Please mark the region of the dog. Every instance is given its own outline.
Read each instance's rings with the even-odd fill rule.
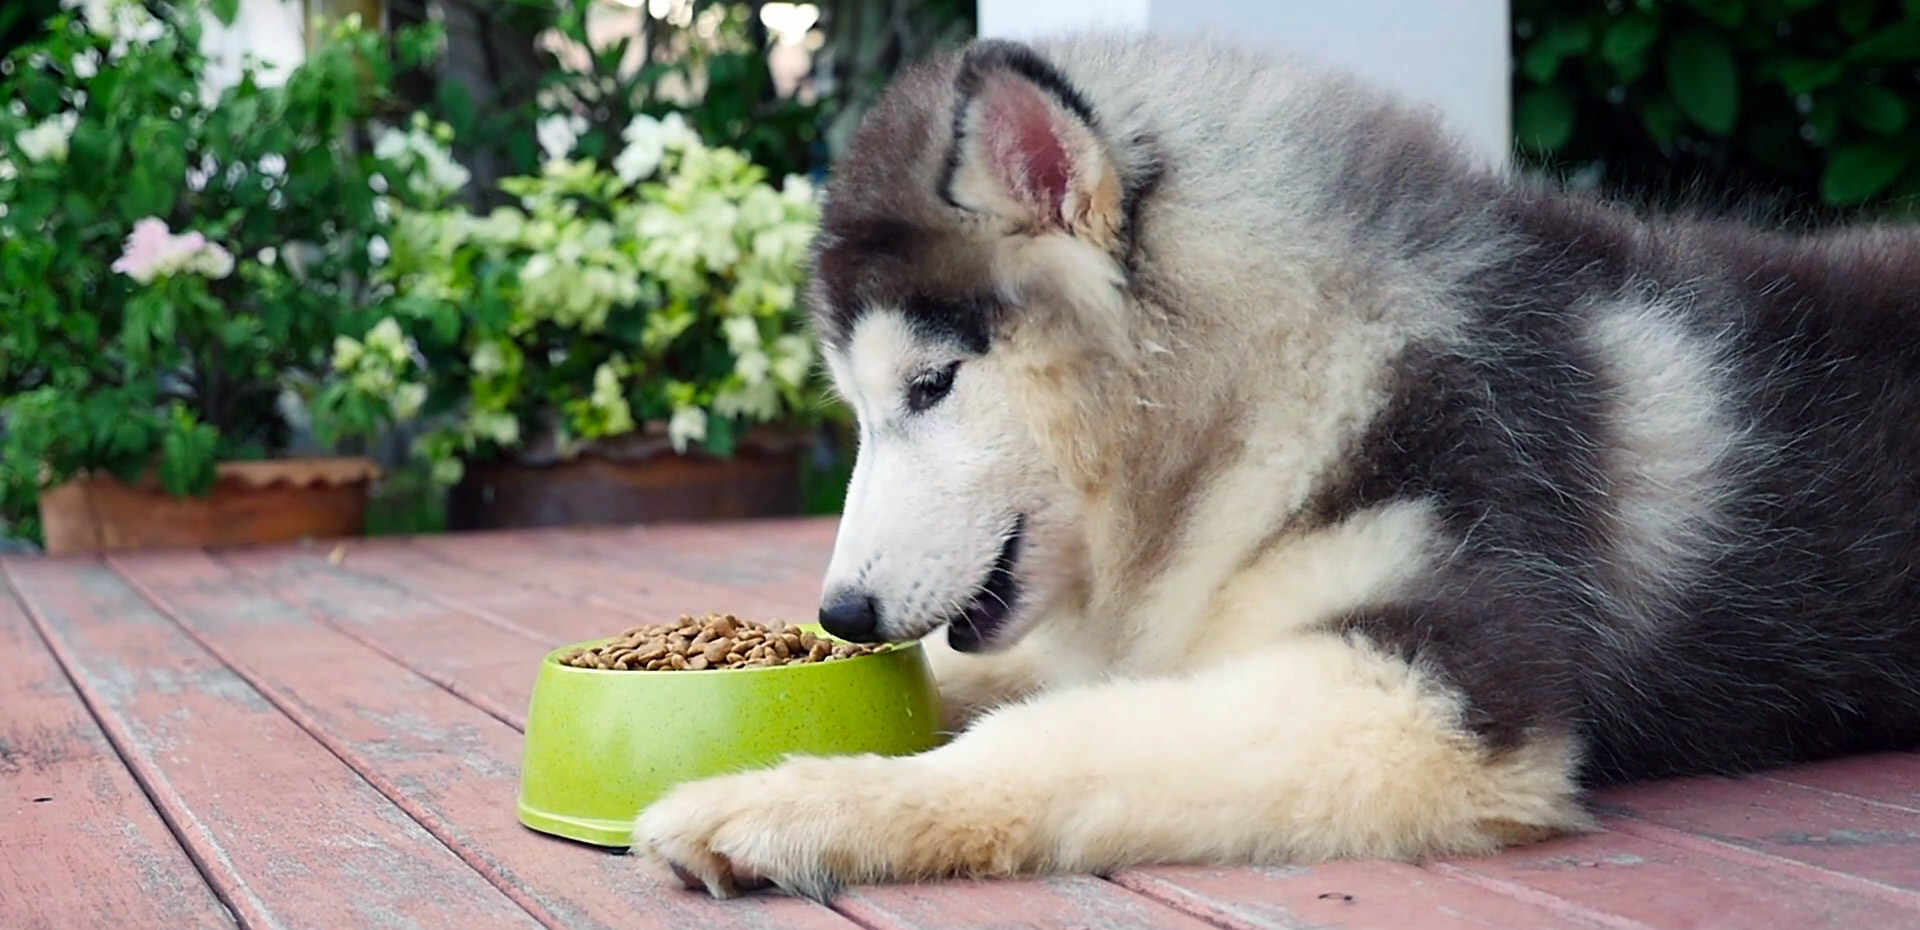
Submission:
[[[1087,34],[1027,42],[983,39],[904,71],[867,116],[831,176],[811,264],[811,322],[830,378],[857,418],[859,446],[819,611],[829,632],[857,641],[927,641],[955,737],[916,757],[809,758],[680,787],[639,815],[633,850],[721,898],[769,884],[821,900],[848,884],[1111,870],[1150,864],[1270,864],[1476,855],[1592,827],[1582,793],[1596,785],[1689,774],[1730,774],[1920,741],[1920,235],[1888,225],[1787,233],[1704,216],[1646,216],[1479,163],[1436,115],[1347,75],[1217,39]]]

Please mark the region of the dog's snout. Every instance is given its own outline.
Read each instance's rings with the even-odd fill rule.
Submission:
[[[879,605],[873,597],[861,590],[844,590],[833,593],[825,599],[819,612],[819,623],[830,635],[852,642],[873,642],[877,641],[880,618]]]

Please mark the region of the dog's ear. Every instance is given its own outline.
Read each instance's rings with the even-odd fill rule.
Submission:
[[[1087,103],[1059,72],[1024,45],[1002,40],[977,42],[962,59],[956,80],[958,99],[942,194],[954,206],[997,217],[1031,232],[1060,231],[1110,246],[1122,221],[1122,185]]]

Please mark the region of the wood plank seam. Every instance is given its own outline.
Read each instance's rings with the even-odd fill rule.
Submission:
[[[1421,867],[1438,874],[1452,877],[1521,902],[1532,904],[1569,919],[1599,924],[1618,930],[1662,930],[1657,927],[1624,916],[1602,911],[1550,893],[1472,869],[1468,863],[1439,862]]]
[[[31,600],[22,594],[13,575],[13,559],[0,560],[0,582],[26,615],[126,769],[201,876],[238,926],[247,930],[261,930],[279,926],[269,910],[227,860],[216,843],[182,821],[177,812],[187,807],[185,801],[171,786],[163,774],[130,749],[133,742],[124,722],[107,710],[105,701],[85,676],[78,674],[75,658]]]
[[[1815,864],[1790,859],[1729,842],[1650,822],[1629,812],[1609,810],[1616,818],[1608,826],[1616,832],[1675,848],[1775,871],[1845,891],[1864,894],[1901,907],[1920,911],[1920,894],[1863,877],[1835,871]]]
[[[1863,796],[1846,791],[1819,785],[1805,784],[1791,779],[1770,774],[1753,776],[1758,780],[1830,797],[1841,798],[1866,805],[1908,814],[1920,814],[1920,807],[1910,806]]]
[[[550,593],[641,620],[647,619],[650,615],[635,609],[613,598],[608,598],[591,591],[568,590],[560,586],[530,581],[516,577],[512,582],[522,588]],[[408,540],[409,550],[423,557],[450,567],[471,573],[483,573],[482,568],[450,558],[433,548],[414,545]],[[448,599],[448,607],[458,602],[453,599]],[[471,607],[460,607],[455,609],[471,610]]]
[[[1144,877],[1122,872],[1114,875],[1099,876],[1104,880],[1125,890],[1226,930],[1263,930],[1256,925],[1239,920],[1217,907],[1211,906],[1205,898],[1175,887]]]
[[[524,714],[502,706],[484,695],[475,692],[453,679],[417,665],[405,655],[366,635],[348,624],[341,623],[324,613],[304,607],[283,592],[279,584],[262,577],[257,573],[233,564],[217,553],[209,552],[208,557],[237,576],[251,579],[274,598],[329,629],[346,637],[410,671],[517,731],[524,732],[525,724]],[[128,576],[115,565],[115,570],[123,579]],[[400,591],[410,596],[415,592]]]
[[[551,645],[548,637],[511,619],[479,606],[457,601],[434,592],[416,587],[385,575],[323,562],[315,567],[327,571],[351,575],[385,587],[399,594],[415,596],[455,611],[467,613],[480,620],[501,630],[530,640],[545,646]],[[417,547],[409,546],[409,551],[419,551]]]
[[[326,732],[315,720],[294,703],[283,698],[263,677],[210,640],[182,618],[173,605],[123,568],[118,559],[110,557],[105,562],[119,578],[193,642],[215,657],[302,730],[452,853],[542,925],[557,930],[566,930],[563,922],[492,867],[476,851],[466,848],[437,816],[412,801],[390,781],[377,774],[376,767]],[[289,609],[300,610],[297,606],[289,604]]]

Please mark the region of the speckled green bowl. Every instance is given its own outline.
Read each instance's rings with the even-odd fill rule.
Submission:
[[[527,721],[518,813],[521,822],[532,829],[600,846],[626,847],[637,813],[672,787],[683,782],[775,763],[788,755],[909,754],[933,748],[940,741],[937,693],[923,650],[917,643],[854,659],[764,668],[666,672],[606,671],[565,666],[558,657],[570,649],[602,645],[604,638],[555,650],[541,662]]]

